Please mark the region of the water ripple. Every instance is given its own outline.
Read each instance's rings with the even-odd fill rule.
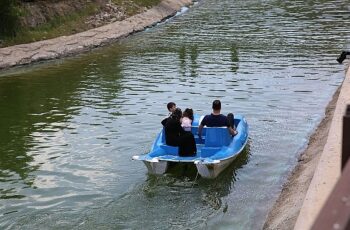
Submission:
[[[47,64],[27,67],[1,75],[0,82],[0,158],[0,196],[2,203],[0,210],[0,228],[24,228],[33,229],[48,228],[77,229],[96,228],[118,228],[173,229],[183,228],[260,229],[268,211],[288,173],[295,164],[298,154],[304,147],[310,134],[324,115],[324,108],[343,79],[344,69],[334,61],[349,35],[348,4],[341,0],[323,1],[249,1],[204,0],[164,23],[92,53]],[[166,102],[175,101],[180,108],[192,107],[199,114],[211,113],[210,102],[218,98],[223,102],[223,113],[233,112],[245,115],[250,125],[250,141],[248,151],[220,177],[213,181],[181,177],[170,174],[163,177],[147,176],[145,167],[130,160],[132,155],[146,153],[161,127],[160,122],[167,115]]]

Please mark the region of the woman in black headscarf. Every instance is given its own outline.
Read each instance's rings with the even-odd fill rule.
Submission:
[[[181,109],[177,108],[170,116],[167,120],[165,126],[165,134],[166,144],[172,146],[179,146],[180,144],[180,138],[182,134],[184,131],[182,127],[181,126],[180,119],[182,115],[182,113]]]
[[[168,119],[165,125],[165,136],[166,144],[172,146],[179,146],[179,155],[182,156],[194,156],[196,153],[196,146],[194,137],[192,133],[191,132],[187,132],[181,127],[181,123],[180,120],[182,116],[182,112],[181,109],[177,108],[171,115]]]

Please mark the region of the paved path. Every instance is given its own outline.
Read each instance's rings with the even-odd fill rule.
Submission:
[[[161,21],[176,14],[183,6],[187,6],[192,4],[192,0],[163,0],[160,4],[142,13],[120,21],[80,33],[68,36],[64,36],[52,39],[32,43],[13,46],[0,49],[0,69],[6,69],[14,66],[27,64],[39,61],[59,58],[85,52],[95,47],[97,47],[111,43],[119,38],[125,37],[135,32],[141,31],[148,27],[152,26]]]
[[[305,230],[310,229],[319,212],[325,203],[340,176],[342,141],[342,123],[346,108],[347,105],[350,104],[350,69],[349,67],[346,76],[342,84],[340,93],[338,99],[327,140],[314,175],[306,195],[294,228],[296,230]]]

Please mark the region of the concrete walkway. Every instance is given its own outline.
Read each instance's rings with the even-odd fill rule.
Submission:
[[[322,208],[340,176],[341,172],[341,162],[342,140],[342,132],[343,116],[344,116],[347,104],[350,104],[350,67],[342,84],[340,93],[338,99],[328,136],[328,138],[323,150],[321,157],[306,195],[294,228],[296,230],[306,230],[311,228],[315,219]]]
[[[64,57],[88,51],[95,47],[97,47],[111,43],[119,38],[125,37],[135,32],[141,31],[148,27],[152,26],[161,21],[176,14],[184,6],[192,5],[192,0],[163,0],[160,4],[142,13],[123,20],[87,31],[69,36],[65,36],[33,43],[17,45],[0,49],[0,69],[6,69],[18,65],[28,64],[34,62]]]

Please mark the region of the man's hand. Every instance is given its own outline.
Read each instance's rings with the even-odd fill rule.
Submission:
[[[234,136],[238,134],[238,132],[231,127],[228,127],[229,131],[232,136]]]

